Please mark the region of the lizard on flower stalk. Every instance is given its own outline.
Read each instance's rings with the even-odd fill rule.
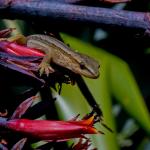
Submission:
[[[51,62],[68,69],[77,74],[79,74],[89,78],[98,78],[99,74],[99,68],[100,66],[98,62],[93,58],[75,51],[71,48],[62,42],[55,38],[51,36],[39,34],[34,34],[36,35],[31,35],[26,37],[22,35],[14,36],[16,37],[11,37],[6,40],[11,41],[16,41],[17,43],[26,44],[28,47],[35,48],[45,53],[45,55],[40,65],[39,66],[39,71],[40,75],[44,74],[45,73],[48,77],[49,73],[55,72],[54,71],[54,70],[50,65]]]

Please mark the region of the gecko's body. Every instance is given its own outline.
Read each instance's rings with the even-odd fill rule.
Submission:
[[[46,54],[43,59],[39,67],[40,70],[40,74],[43,74],[44,72],[47,74],[54,71],[53,68],[50,67],[50,63],[52,62],[56,64],[66,68],[78,74],[83,75],[90,78],[97,78],[99,75],[99,63],[94,59],[84,54],[79,53],[73,50],[62,42],[50,36],[44,35],[36,34],[27,37],[26,43],[28,47],[36,48],[42,51]]]

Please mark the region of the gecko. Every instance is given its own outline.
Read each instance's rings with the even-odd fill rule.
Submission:
[[[26,43],[28,47],[35,48],[36,48],[44,52],[45,54],[45,55],[39,67],[40,74],[43,74],[44,72],[47,74],[49,74],[49,72],[53,72],[54,70],[50,65],[51,61],[52,62],[58,65],[66,68],[77,74],[79,74],[89,78],[98,78],[99,74],[99,69],[100,65],[99,65],[98,61],[91,57],[73,50],[73,49],[68,46],[64,43],[57,39],[51,36],[39,34],[34,34],[36,35],[31,35],[27,37]]]
[[[18,35],[15,37],[11,37],[7,39],[10,41],[15,41],[19,44],[25,44],[28,46],[26,47],[35,48],[39,50],[45,54],[39,66],[39,70],[40,76],[44,74],[49,75],[49,73],[53,73],[55,71],[51,66],[51,62],[52,62],[60,66],[68,69],[77,74],[79,74],[89,78],[98,78],[99,76],[99,68],[100,66],[98,61],[91,57],[85,54],[80,53],[74,50],[70,47],[61,41],[53,37],[48,35],[38,34],[33,34],[35,35],[30,35],[26,37],[22,35]]]

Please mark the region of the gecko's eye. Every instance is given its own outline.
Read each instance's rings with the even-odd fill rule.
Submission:
[[[80,68],[82,69],[86,69],[86,68],[83,62],[80,63]]]

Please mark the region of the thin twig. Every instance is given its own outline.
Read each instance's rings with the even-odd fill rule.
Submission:
[[[76,81],[79,88],[89,104],[93,109],[93,111],[97,113],[98,116],[102,119],[101,117],[103,116],[102,112],[99,105],[97,103],[90,91],[87,86],[85,82],[81,76],[77,75],[76,77]]]
[[[10,0],[0,0],[0,17],[3,18],[13,18],[17,19],[38,20],[42,19],[49,20],[52,22],[59,21],[63,21],[63,23],[68,22],[74,22],[90,24],[99,25],[101,24],[110,25],[120,26],[132,28],[137,28],[145,30],[149,30],[150,24],[150,13],[146,12],[138,12],[119,10],[114,10],[112,9],[95,7],[83,6],[68,4],[55,2],[51,1],[31,0],[22,0],[20,3],[20,0],[14,0],[10,2]]]

